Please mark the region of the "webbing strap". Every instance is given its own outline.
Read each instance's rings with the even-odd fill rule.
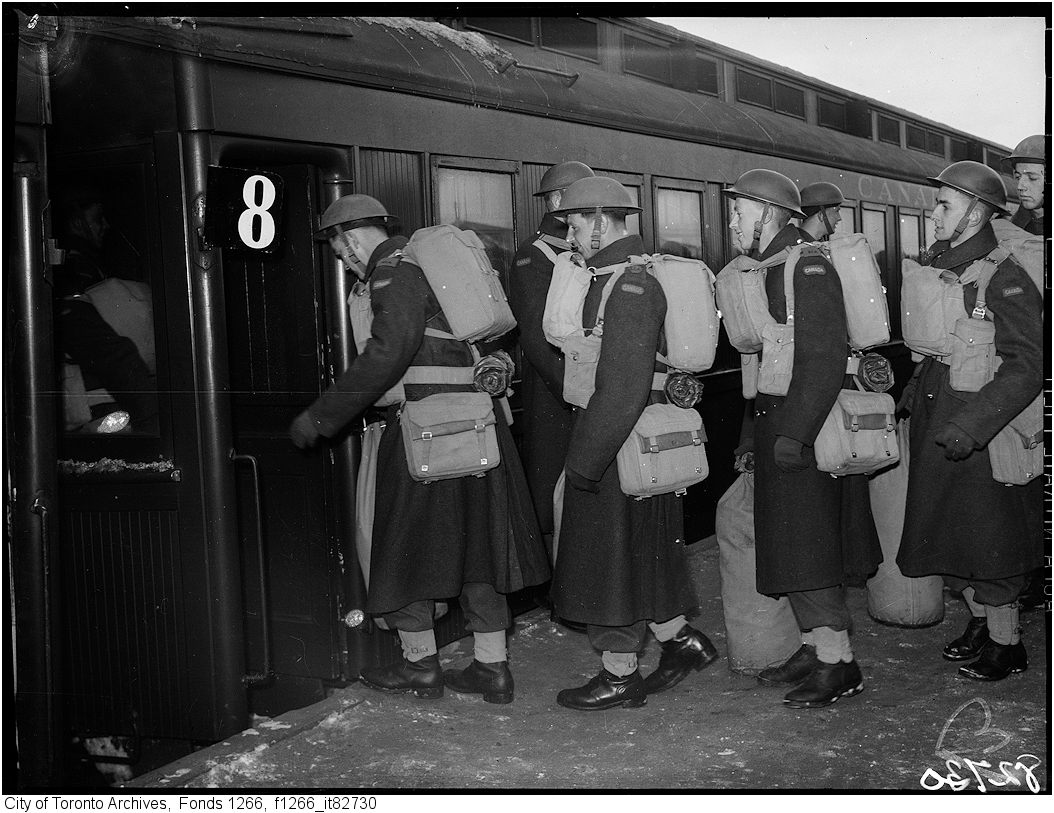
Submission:
[[[964,285],[973,280],[974,274],[976,274],[977,297],[974,309],[970,318],[985,319],[988,314],[986,302],[986,293],[989,285],[1000,264],[1013,255],[1004,246],[998,246],[985,257],[977,261],[970,266],[960,279]]]
[[[421,365],[408,367],[402,379],[404,384],[420,385],[425,384],[444,384],[457,385],[472,384],[474,379],[474,367],[458,367]]]
[[[532,245],[542,252],[551,263],[555,264],[557,260],[557,254],[550,245],[541,238],[535,240]]]
[[[424,330],[424,334],[432,337],[460,341],[451,333],[432,328],[426,327]]]
[[[598,309],[596,323],[592,329],[592,335],[600,337],[603,333],[603,319],[607,303],[613,288],[615,282],[623,273],[627,264],[623,263],[615,266],[608,266],[598,269],[591,267],[587,268],[594,277],[599,276],[609,268],[613,269],[610,277],[605,284],[601,296],[601,300]]]
[[[666,385],[667,373],[661,373],[657,372],[653,374],[652,387],[652,391],[663,391]]]
[[[894,415],[878,413],[859,415],[851,415],[843,410],[843,426],[853,432],[864,430],[880,430],[884,429],[891,432],[895,430]]]
[[[661,452],[688,446],[700,446],[705,439],[698,430],[672,432],[650,437],[639,436],[640,454],[657,454]]]

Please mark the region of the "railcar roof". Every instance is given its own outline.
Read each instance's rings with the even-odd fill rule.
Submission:
[[[479,33],[454,30],[439,23],[404,17],[88,17],[64,18],[76,30],[225,61],[326,78],[336,81],[445,98],[478,106],[528,112],[537,115],[783,157],[915,182],[938,173],[947,163],[941,158],[811,125],[771,111],[736,106],[703,94],[689,93],[632,76],[610,73],[588,64],[574,64],[580,76],[572,83],[562,77],[519,68],[513,55]],[[568,67],[562,58],[539,52],[531,61],[556,71]]]

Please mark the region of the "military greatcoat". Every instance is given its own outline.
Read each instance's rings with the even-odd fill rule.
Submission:
[[[987,305],[994,316],[996,353],[1003,360],[992,381],[973,394],[950,389],[948,366],[929,356],[918,365],[910,421],[911,462],[904,531],[897,560],[905,576],[946,574],[970,580],[997,580],[1026,573],[1041,564],[1044,497],[1041,476],[1023,486],[1004,485],[993,480],[987,447],[975,451],[963,461],[948,461],[934,437],[949,421],[965,431],[979,444],[985,445],[1036,397],[1044,385],[1043,298],[1028,275],[1011,257],[1000,264],[987,289]],[[940,240],[929,249],[933,268],[950,270],[960,277],[974,261],[986,256],[998,243],[990,225],[956,247]],[[976,284],[964,286],[964,317],[971,313],[977,300]]]
[[[413,481],[408,472],[399,424],[399,405],[387,408],[386,425],[378,450],[376,509],[367,609],[372,615],[394,611],[419,600],[458,596],[466,582],[490,583],[497,592],[507,594],[549,579],[549,566],[515,445],[499,408],[495,409],[501,464],[481,478],[468,477],[425,483]],[[467,343],[424,335],[426,326],[449,333],[449,324],[421,269],[408,261],[389,257],[405,244],[405,238],[391,238],[376,249],[368,264],[373,315],[372,338],[342,376],[308,409],[322,435],[331,436],[377,400],[413,365],[468,367],[474,363]],[[418,400],[437,392],[471,391],[471,385],[405,385],[408,400]]]
[[[662,393],[651,390],[654,371],[665,371],[655,354],[665,349],[663,326],[667,304],[660,284],[643,270],[627,273],[614,285],[605,309],[603,337],[593,394],[586,409],[575,409],[575,420],[565,465],[567,470],[599,485],[598,494],[567,485],[552,592],[556,612],[565,619],[606,626],[628,626],[642,620],[665,621],[692,608],[696,602],[686,560],[682,503],[671,493],[637,501],[621,492],[615,457],[646,405],[666,401]],[[616,241],[589,259],[590,266],[600,269],[627,261],[628,256],[644,253],[641,238],[635,235]],[[594,327],[607,274],[596,275],[585,300],[582,327]]]
[[[542,318],[553,271],[553,260],[536,244],[542,240],[555,255],[570,250],[570,245],[566,242],[567,226],[551,214],[546,212],[536,233],[520,246],[515,256],[510,284],[510,304],[518,323],[519,343],[524,361],[521,372],[522,419],[523,425],[522,458],[535,509],[543,534],[553,534],[553,490],[562,470],[571,432],[572,418],[571,407],[562,399],[563,363],[559,351],[546,340],[542,328]]]
[[[845,380],[848,338],[841,283],[833,266],[820,255],[803,256],[794,270],[794,368],[786,396],[758,395],[755,402],[755,524],[758,592],[770,595],[813,590],[861,580],[877,569],[883,558],[871,512],[867,480],[863,475],[835,478],[817,469],[811,447]],[[774,445],[780,435],[802,442],[812,464],[801,472],[783,472],[775,464]],[[767,270],[766,289],[770,314],[782,325],[787,321],[783,264]],[[800,231],[788,225],[775,236],[761,256],[762,261],[799,241]]]

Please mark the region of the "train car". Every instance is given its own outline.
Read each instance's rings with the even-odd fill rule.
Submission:
[[[624,18],[407,18],[51,17],[11,10],[4,22],[19,32],[13,197],[7,233],[17,240],[7,286],[5,398],[19,743],[23,781],[29,787],[61,783],[69,743],[117,737],[117,758],[133,761],[149,747],[186,748],[243,730],[252,719],[312,702],[374,662],[395,657],[398,643],[363,616],[365,588],[355,555],[353,515],[359,439],[354,429],[320,452],[302,454],[287,440],[288,423],[345,368],[355,351],[345,306],[350,284],[330,251],[310,237],[322,210],[340,195],[360,191],[377,197],[411,230],[447,222],[477,231],[504,275],[515,247],[539,222],[543,210],[533,194],[544,171],[561,160],[578,159],[627,185],[644,210],[630,222],[652,250],[704,259],[716,271],[731,257],[723,189],[747,168],[769,167],[805,183],[832,180],[847,196],[841,229],[864,233],[877,254],[898,335],[899,264],[932,240],[925,217],[935,197],[925,179],[961,157],[997,164],[1006,149],[750,56],[644,20]],[[70,423],[62,380],[68,364],[53,332],[54,275],[66,260],[58,219],[62,196],[86,187],[101,198],[110,226],[102,256],[114,274],[150,290],[157,426],[109,432]],[[725,344],[703,382],[712,475],[684,498],[690,540],[712,534],[714,503],[730,482],[742,411],[737,355]],[[903,376],[908,358],[896,336],[884,351]],[[455,610],[438,625],[444,641],[464,634]]]

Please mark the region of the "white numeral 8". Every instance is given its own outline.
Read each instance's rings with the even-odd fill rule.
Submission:
[[[276,197],[276,190],[272,181],[263,175],[253,175],[244,182],[242,193],[244,202],[247,208],[239,217],[237,226],[240,239],[248,248],[259,249],[267,247],[274,241],[276,232],[274,219],[268,210],[274,204]],[[261,201],[259,205],[255,203],[258,183],[261,188]],[[259,239],[253,237],[257,216],[259,220]]]

